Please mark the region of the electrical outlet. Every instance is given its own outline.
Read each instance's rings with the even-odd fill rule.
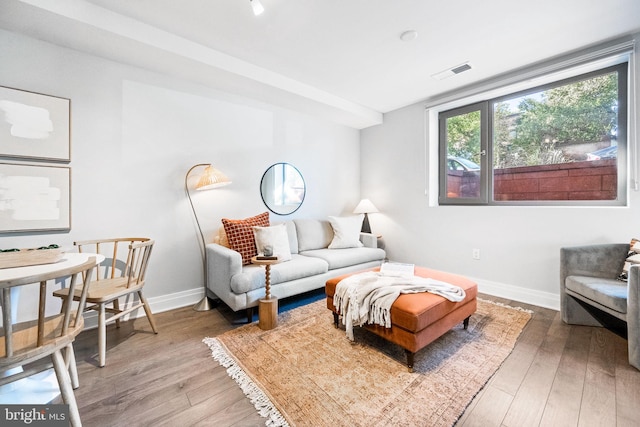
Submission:
[[[472,258],[475,260],[480,260],[480,249],[476,248],[475,247],[472,251]]]

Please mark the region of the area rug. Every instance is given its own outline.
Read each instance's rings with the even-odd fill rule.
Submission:
[[[475,396],[497,370],[512,350],[518,337],[531,316],[528,311],[479,300],[477,312],[472,316],[467,330],[459,325],[416,354],[413,373],[408,373],[404,350],[361,328],[355,328],[355,343],[347,339],[344,330],[333,327],[333,315],[326,307],[326,302],[322,300],[279,314],[277,328],[267,331],[261,330],[256,323],[246,325],[213,338],[205,338],[204,342],[211,348],[213,356],[237,382],[266,420],[266,425],[320,426],[451,426],[455,423]]]

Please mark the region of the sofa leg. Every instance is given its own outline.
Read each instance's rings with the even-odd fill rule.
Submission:
[[[252,307],[250,307],[246,309],[247,321],[247,323],[252,323],[253,319],[254,308]]]
[[[468,328],[470,318],[470,316],[469,316],[463,320],[463,327],[466,331]]]
[[[339,315],[337,313],[333,312],[333,316],[334,324],[335,328],[339,328]]]
[[[412,373],[413,371],[414,363],[414,359],[415,353],[405,349],[405,351],[407,362],[408,372]]]

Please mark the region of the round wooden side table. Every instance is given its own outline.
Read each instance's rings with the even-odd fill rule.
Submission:
[[[259,301],[259,327],[264,330],[269,330],[275,328],[277,325],[278,303],[277,298],[271,296],[270,281],[270,271],[271,265],[278,263],[279,259],[274,259],[264,260],[254,256],[251,260],[251,264],[261,265],[265,267],[265,298]]]

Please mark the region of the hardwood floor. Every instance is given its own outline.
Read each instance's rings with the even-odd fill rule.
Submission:
[[[97,367],[97,330],[84,331],[78,338],[75,345],[81,386],[75,392],[84,426],[264,426],[264,421],[225,370],[214,361],[202,338],[214,336],[244,324],[243,313],[234,313],[223,305],[208,312],[196,312],[187,307],[155,315],[161,333],[154,335],[145,317],[123,323],[119,329],[109,325],[107,340],[107,362],[104,368]],[[513,352],[483,390],[475,398],[457,424],[464,427],[475,426],[636,426],[640,421],[640,372],[627,364],[626,341],[606,329],[564,325],[558,312],[489,296],[483,298],[531,309],[535,314],[521,335]]]

